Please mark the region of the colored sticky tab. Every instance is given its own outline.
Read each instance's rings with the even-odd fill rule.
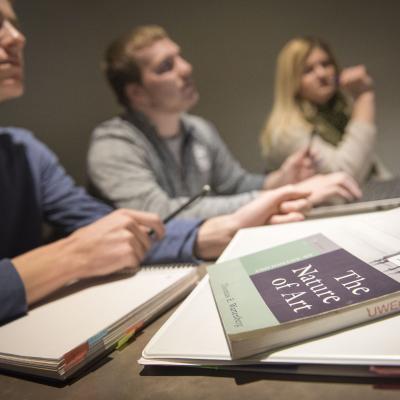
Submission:
[[[124,336],[118,341],[116,345],[116,349],[119,350],[124,347],[124,345],[128,342],[130,338],[134,335],[135,331],[133,331],[133,332]]]
[[[212,366],[214,365],[203,365],[205,366],[200,366],[200,368],[209,369],[215,370],[219,370],[220,368],[220,367],[216,365]]]
[[[135,333],[137,330],[141,329],[145,322],[141,321],[131,327],[126,331],[124,336],[118,341],[116,345],[116,349],[119,350],[124,347],[124,346]]]
[[[378,375],[390,377],[400,377],[400,369],[399,367],[385,366],[379,367],[381,366],[371,366],[370,369],[370,371],[375,373]]]
[[[74,366],[80,363],[85,357],[88,352],[89,348],[89,347],[88,343],[83,343],[83,344],[77,347],[64,355],[65,369],[68,370]]]
[[[108,331],[104,330],[102,331],[101,331],[97,334],[89,339],[88,341],[89,347],[91,347],[95,345],[95,344],[101,340],[106,336],[107,332]]]

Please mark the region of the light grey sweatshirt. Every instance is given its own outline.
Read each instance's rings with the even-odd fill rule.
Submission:
[[[206,183],[212,187],[212,194],[201,200],[182,213],[183,217],[194,217],[207,218],[232,212],[255,198],[257,190],[262,188],[265,175],[252,174],[244,170],[231,154],[212,124],[202,118],[191,115],[182,115],[182,131],[181,163],[177,162],[176,158],[165,141],[158,136],[156,130],[142,114],[130,113],[109,120],[99,125],[92,134],[88,157],[88,170],[90,182],[97,195],[116,206],[155,212],[164,217],[173,211],[201,190]]]

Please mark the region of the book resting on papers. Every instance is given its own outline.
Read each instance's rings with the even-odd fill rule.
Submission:
[[[392,301],[371,309],[384,317],[372,320],[340,330],[333,330],[327,334],[259,354],[233,360],[207,275],[197,287],[158,331],[143,350],[139,363],[145,366],[163,366],[213,368],[226,370],[255,371],[265,373],[283,373],[287,375],[320,375],[375,378],[380,379],[384,376],[399,379],[400,355],[398,343],[398,333],[400,329],[400,314],[389,314],[399,311],[399,304]],[[375,260],[377,264],[385,264],[388,260],[392,266],[390,271],[385,272],[400,283],[400,267],[397,255],[400,248],[400,223],[400,208],[393,210],[270,226],[244,229],[239,231],[217,262],[225,262],[311,236],[321,234],[338,246],[367,264],[371,264]]]
[[[391,313],[400,311],[400,282],[393,278],[392,269],[399,265],[400,259],[399,255],[366,263],[339,246],[322,234],[317,234],[236,259],[213,265],[208,267],[211,287],[230,349],[232,358],[240,358],[256,354],[363,322]],[[386,313],[376,311],[386,307]]]

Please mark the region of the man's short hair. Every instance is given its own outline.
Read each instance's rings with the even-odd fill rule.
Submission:
[[[135,52],[146,47],[150,46],[155,42],[168,36],[167,32],[162,27],[155,25],[144,25],[136,28],[126,34],[122,35],[112,42],[106,50],[104,60],[104,71],[107,79],[116,96],[119,103],[125,107],[129,107],[129,102],[125,93],[125,88],[128,83],[141,83],[141,74],[139,66],[135,57]]]

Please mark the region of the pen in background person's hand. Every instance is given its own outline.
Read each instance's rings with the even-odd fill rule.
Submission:
[[[310,135],[309,141],[307,146],[306,155],[311,158],[312,158],[312,152],[311,154],[312,147],[312,143],[315,136],[317,136],[318,132],[317,131],[314,127]]]

